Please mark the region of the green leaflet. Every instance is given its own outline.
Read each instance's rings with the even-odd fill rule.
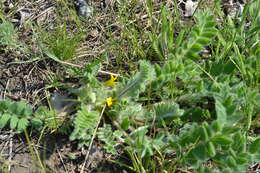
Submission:
[[[18,123],[17,128],[19,132],[20,132],[24,131],[27,127],[29,123],[29,121],[27,119],[23,118],[19,120]]]
[[[259,137],[251,144],[250,144],[249,148],[249,152],[252,153],[258,153],[256,152],[260,153],[260,137]]]
[[[203,160],[202,161],[206,159],[208,157],[207,154],[207,149],[205,145],[201,144],[199,145],[195,148],[192,150],[192,154],[195,155],[193,156],[199,160]]]
[[[229,137],[222,135],[218,135],[214,136],[211,140],[214,144],[223,145],[228,145],[232,143],[233,142],[232,139],[229,138]]]
[[[10,128],[13,129],[15,129],[19,121],[18,117],[15,115],[14,114],[11,118],[10,124]]]
[[[220,124],[223,126],[226,122],[227,116],[226,109],[220,101],[216,99],[215,107],[217,114],[217,120],[219,123]]]
[[[133,145],[137,153],[140,154],[141,158],[142,158],[148,155],[153,155],[153,151],[151,143],[151,141],[147,138],[146,133],[148,132],[147,128],[149,127],[147,126],[143,126],[134,130],[130,135],[130,142],[128,139],[127,142],[131,145]]]
[[[216,154],[216,150],[213,143],[212,142],[208,142],[206,145],[207,149],[207,151],[210,157],[214,157]]]
[[[1,115],[0,124],[0,128],[4,128],[7,124],[9,120],[11,117],[11,115],[7,113]]]

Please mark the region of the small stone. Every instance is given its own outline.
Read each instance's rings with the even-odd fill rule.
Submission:
[[[89,5],[88,4],[85,0],[78,0],[78,5],[79,9],[78,10],[78,15],[80,16],[84,16],[82,17],[88,18],[92,16],[93,12],[93,8]]]
[[[53,108],[58,111],[61,112],[67,112],[65,113],[71,112],[74,108],[76,103],[72,101],[70,101],[70,99],[68,95],[63,95],[57,92],[54,92],[51,98],[50,97],[50,102]]]
[[[198,2],[193,2],[192,0],[188,0],[186,3],[185,8],[185,17],[189,17],[192,16],[196,9],[198,5]]]

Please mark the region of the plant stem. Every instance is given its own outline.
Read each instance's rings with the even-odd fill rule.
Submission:
[[[91,150],[94,139],[96,136],[97,130],[101,121],[102,117],[106,107],[106,103],[102,110],[100,114],[100,116],[96,127],[92,136],[88,149],[84,162],[82,167],[80,173],[84,173],[84,169],[90,153],[90,149]]]

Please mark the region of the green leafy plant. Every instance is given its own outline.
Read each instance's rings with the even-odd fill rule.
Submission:
[[[89,110],[89,109],[86,105],[82,105],[81,108],[76,115],[76,117],[74,121],[74,125],[75,125],[74,129],[70,136],[70,140],[78,140],[78,147],[89,146],[90,141],[95,127],[97,126],[99,117],[99,113],[95,111],[96,112]]]
[[[107,151],[106,152],[113,154],[118,154],[118,153],[115,147],[125,141],[121,138],[123,135],[122,131],[118,130],[112,131],[112,129],[110,125],[107,125],[104,127],[99,128],[97,133],[98,139],[102,141],[105,144],[103,148]]]
[[[9,100],[3,100],[1,101],[0,102],[0,128],[5,128],[8,124],[10,128],[19,132],[23,132],[29,125],[31,125],[35,127],[37,126],[35,122],[38,120],[32,116],[32,110],[31,106],[22,101],[17,103],[13,102]]]
[[[162,7],[162,12],[161,16],[162,20],[162,24],[160,26],[160,31],[159,35],[156,33],[150,33],[150,39],[152,43],[152,51],[153,49],[157,56],[160,60],[168,59],[175,46],[174,45],[174,27],[173,22],[171,17],[169,20],[167,19],[169,12],[165,6],[163,9]]]
[[[16,130],[20,133],[27,129],[28,127],[32,127],[32,128],[40,131],[41,130],[45,127],[52,131],[56,131],[57,129],[61,128],[66,117],[64,116],[67,114],[62,113],[58,113],[58,112],[54,110],[50,110],[45,107],[39,107],[34,113],[31,106],[25,102],[24,101],[16,102],[11,101],[7,99],[7,100],[0,101],[0,128],[3,128],[9,126],[12,130]]]
[[[31,107],[24,102],[17,103],[6,100],[0,102],[0,128],[9,127],[20,132],[31,126],[43,132],[46,128],[53,132],[65,132],[70,135],[69,140],[78,142],[78,147],[88,147],[90,152],[94,140],[99,140],[99,144],[108,154],[117,155],[124,152],[131,161],[127,165],[114,160],[113,162],[125,166],[135,172],[175,172],[188,170],[201,173],[216,172],[245,172],[252,163],[260,161],[260,139],[258,134],[253,132],[258,128],[260,111],[259,76],[259,42],[259,13],[255,12],[259,7],[259,0],[250,3],[245,7],[242,17],[238,19],[225,18],[217,16],[219,22],[215,22],[216,15],[198,9],[187,25],[177,20],[182,18],[164,6],[157,12],[162,14],[156,17],[153,7],[153,2],[148,0],[149,26],[144,29],[139,26],[137,20],[126,21],[134,16],[128,11],[134,11],[137,1],[129,2],[118,1],[120,18],[119,23],[123,25],[122,33],[108,46],[117,49],[119,53],[115,55],[117,62],[123,58],[127,59],[139,57],[143,59],[156,60],[156,62],[145,60],[138,61],[138,70],[132,72],[133,64],[129,62],[129,77],[117,76],[112,73],[101,71],[101,67],[104,63],[100,60],[90,62],[82,68],[69,67],[66,75],[77,78],[79,81],[75,88],[62,84],[75,97],[74,101],[77,105],[74,112],[68,114],[40,106],[34,113]],[[67,23],[48,32],[42,34],[42,48],[47,56],[58,62],[66,61],[72,59],[82,37],[81,33],[69,33]],[[104,73],[110,75],[110,80],[104,81]],[[205,50],[209,52],[207,57],[203,54]],[[10,29],[10,33],[16,31],[7,25]],[[146,48],[153,54],[146,53]],[[149,34],[145,34],[145,30],[149,30]],[[3,47],[9,43],[3,42]],[[72,160],[77,157],[72,155]]]
[[[42,32],[41,37],[43,45],[41,45],[44,51],[47,55],[50,59],[51,58],[56,61],[65,61],[70,60],[74,57],[79,44],[82,37],[81,33],[79,32],[74,33],[69,31],[66,24],[62,24],[61,26],[58,26],[53,30],[49,32]]]
[[[0,25],[0,43],[1,49],[4,49],[5,46],[10,49],[11,48],[16,48],[20,45],[19,44],[17,40],[18,36],[17,35],[16,29],[14,27],[12,23],[4,20]]]
[[[131,100],[122,100],[116,103],[110,112],[116,127],[124,129],[130,129],[131,133],[125,136],[128,145],[126,149],[135,164],[133,169],[138,172],[144,172],[148,168],[151,163],[151,159],[155,155],[154,150],[160,153],[172,151],[177,153],[173,163],[186,167],[190,165],[199,172],[245,171],[250,164],[258,160],[258,152],[250,153],[246,146],[248,142],[242,125],[236,126],[233,124],[240,124],[243,119],[251,119],[251,115],[241,110],[250,104],[250,110],[254,110],[256,106],[257,95],[253,89],[251,92],[242,90],[244,84],[235,79],[225,78],[227,74],[235,73],[235,68],[231,62],[226,62],[222,61],[220,65],[223,71],[218,71],[214,76],[212,72],[207,72],[201,65],[197,64],[201,59],[200,53],[212,40],[217,34],[213,17],[206,12],[196,14],[198,22],[191,30],[190,38],[179,47],[166,49],[170,56],[163,66],[155,65],[156,78],[153,77],[145,86],[151,85],[154,91],[161,87],[171,90],[174,88],[169,88],[172,83],[178,87],[183,87],[198,93],[196,94],[191,93],[187,100],[197,97],[197,100],[191,100],[191,104],[200,103],[205,96],[214,101],[215,107],[213,112],[209,113],[210,108],[199,108],[197,114],[203,113],[212,121],[208,122],[198,123],[187,122],[187,111],[180,110],[178,104],[168,104],[164,102],[155,106],[155,112],[151,111],[148,106],[139,106]],[[166,137],[159,135],[163,138],[150,138],[151,134],[148,133],[148,128],[153,127],[157,128],[163,125],[166,134],[173,134]],[[178,130],[172,127],[173,124],[178,125],[184,125],[184,127]],[[204,166],[207,162],[212,162],[214,169]],[[151,119],[161,122],[151,126]],[[193,112],[194,107],[188,103],[186,106],[191,107],[189,112]],[[227,81],[221,84],[218,81],[221,77]],[[185,74],[189,68],[195,73],[189,74]],[[193,81],[191,76],[202,78],[201,79]],[[167,158],[167,155],[160,155],[161,159]],[[180,99],[180,103],[184,103],[185,97]],[[136,109],[130,109],[131,105],[135,105]],[[134,118],[137,114],[142,120]],[[180,79],[182,83],[178,83],[176,77]],[[162,96],[162,90],[156,93]],[[246,126],[250,127],[250,121],[248,121]],[[132,92],[130,96],[137,96]],[[166,56],[164,51],[161,57]],[[240,103],[241,107],[234,106]],[[147,88],[140,90],[145,92]],[[257,138],[253,146],[258,142]],[[250,98],[244,95],[251,95]],[[173,172],[177,167],[173,167]],[[172,42],[171,37],[168,41]],[[180,38],[184,38],[183,34]],[[212,68],[216,68],[215,64]],[[173,119],[180,119],[176,121]],[[165,44],[166,46],[171,44]]]
[[[64,112],[59,112],[54,109],[49,109],[45,107],[41,106],[34,112],[34,116],[35,118],[34,123],[37,127],[38,130],[40,130],[43,128],[49,128],[47,129],[53,132],[59,130],[61,130],[67,114]]]

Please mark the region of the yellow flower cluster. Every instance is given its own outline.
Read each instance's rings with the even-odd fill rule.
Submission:
[[[112,98],[113,97],[108,97],[106,100],[107,106],[110,107],[113,103],[114,102],[117,100]]]
[[[103,84],[106,86],[112,87],[118,83],[117,81],[116,83],[117,78],[118,77],[111,74],[110,77],[110,79]]]
[[[104,83],[105,86],[112,87],[118,83],[117,81],[116,83],[117,78],[118,77],[111,74],[110,77],[110,79]],[[112,106],[113,102],[114,102],[117,100],[112,98],[113,97],[109,97],[106,99],[106,103],[108,107]]]

